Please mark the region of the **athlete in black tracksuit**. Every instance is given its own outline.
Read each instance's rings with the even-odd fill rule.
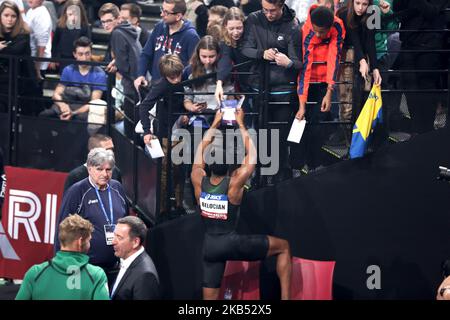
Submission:
[[[244,112],[239,108],[235,115],[245,147],[246,155],[241,166],[228,177],[228,164],[223,164],[222,159],[226,159],[225,152],[221,146],[214,145],[215,158],[210,166],[211,176],[207,176],[205,170],[205,163],[203,159],[203,151],[212,141],[221,122],[223,113],[218,110],[211,127],[207,132],[197,150],[191,176],[192,181],[206,232],[204,240],[204,255],[203,298],[206,300],[218,298],[222,278],[227,260],[260,260],[268,256],[277,255],[277,272],[280,279],[282,299],[289,299],[290,293],[291,259],[289,244],[286,240],[266,235],[239,235],[235,232],[239,217],[239,209],[244,190],[244,184],[254,171],[256,162],[256,150],[244,125]]]

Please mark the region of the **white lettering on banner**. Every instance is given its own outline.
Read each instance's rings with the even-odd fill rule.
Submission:
[[[8,226],[8,232],[12,239],[19,239],[19,225],[23,224],[25,228],[28,238],[32,242],[42,242],[36,227],[36,222],[39,218],[41,213],[41,202],[37,196],[32,192],[21,190],[11,189],[9,195]],[[54,243],[56,212],[57,195],[53,194],[47,194],[46,197],[45,224],[44,243],[50,244]],[[28,205],[30,209],[24,210],[24,205]]]
[[[213,195],[202,191],[200,198],[200,206],[202,215],[208,218],[214,219],[227,220],[228,208],[228,199],[227,195]]]

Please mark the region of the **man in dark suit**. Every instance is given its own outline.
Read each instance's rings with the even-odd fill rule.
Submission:
[[[161,299],[160,293],[159,278],[154,264],[151,258],[145,251],[143,244],[148,230],[142,220],[137,217],[132,216],[128,216],[118,220],[114,233],[113,243],[115,255],[121,259],[121,268],[111,291],[111,300],[142,300]]]

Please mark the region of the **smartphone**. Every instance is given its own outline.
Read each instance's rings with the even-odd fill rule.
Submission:
[[[5,45],[8,45],[12,43],[12,41],[9,41],[5,42]]]

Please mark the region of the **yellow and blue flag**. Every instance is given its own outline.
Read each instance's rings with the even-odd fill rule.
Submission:
[[[366,150],[368,145],[368,140],[378,122],[382,124],[382,104],[381,89],[379,85],[374,85],[371,90],[368,98],[357,120],[353,129],[352,138],[349,154],[351,159],[364,156]]]

